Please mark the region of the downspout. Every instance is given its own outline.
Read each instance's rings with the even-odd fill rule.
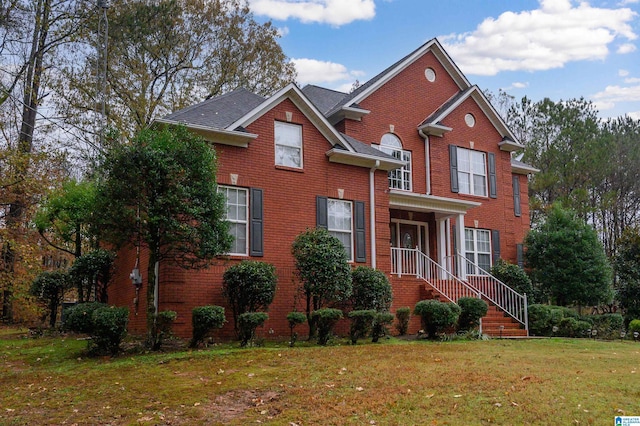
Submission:
[[[376,270],[376,260],[377,256],[376,249],[376,232],[375,223],[376,225],[375,216],[375,182],[374,178],[375,172],[380,165],[380,161],[376,160],[374,166],[370,170],[369,180],[370,200],[369,199],[370,207],[370,229],[371,251],[371,267]]]
[[[430,157],[429,136],[424,133],[422,129],[419,129],[419,135],[424,138],[425,144],[425,159],[426,165],[425,163],[426,169],[426,191],[427,195],[431,195],[431,190],[430,167]]]

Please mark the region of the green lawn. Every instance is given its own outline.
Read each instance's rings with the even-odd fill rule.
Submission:
[[[272,343],[265,348],[238,349],[236,345],[224,345],[202,350],[122,356],[115,358],[88,358],[83,354],[87,343],[74,337],[29,339],[14,331],[3,328],[0,332],[0,424],[108,424],[112,425],[141,424],[296,424],[460,425],[487,424],[613,424],[615,415],[640,416],[640,343],[558,339],[435,342],[388,340],[380,344],[289,347]]]

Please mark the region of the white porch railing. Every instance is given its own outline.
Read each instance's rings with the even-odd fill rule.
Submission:
[[[524,325],[524,329],[528,331],[527,294],[520,294],[462,255],[458,254],[455,257],[455,262],[459,276],[465,277],[465,281],[472,287],[497,306],[520,323]]]
[[[442,267],[418,249],[395,248],[391,247],[392,261],[392,274],[400,276],[405,275],[415,276],[426,281],[448,300],[455,303],[460,297],[471,297],[482,298],[481,292],[475,289]]]

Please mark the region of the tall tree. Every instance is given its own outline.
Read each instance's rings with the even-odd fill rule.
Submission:
[[[149,251],[146,292],[148,343],[153,344],[156,340],[157,295],[160,291],[156,269],[161,261],[171,262],[185,268],[197,268],[206,266],[213,257],[229,250],[231,242],[227,224],[224,220],[225,208],[223,195],[216,190],[216,155],[212,148],[200,138],[190,133],[183,126],[158,130],[144,130],[128,144],[113,148],[106,156],[98,189],[95,215],[102,231],[100,236],[117,247],[127,243],[141,242]]]
[[[153,119],[189,105],[232,90],[241,86],[260,94],[269,94],[295,79],[295,71],[278,44],[278,31],[269,23],[261,24],[254,20],[245,0],[114,0],[108,10],[109,34],[107,105],[108,125],[126,137],[148,126]],[[81,37],[86,46],[71,52],[78,60],[67,65],[57,81],[58,91],[62,96],[57,105],[66,122],[79,129],[78,134],[84,134],[95,140],[96,106],[99,100],[94,77],[96,67],[95,36],[96,20]]]

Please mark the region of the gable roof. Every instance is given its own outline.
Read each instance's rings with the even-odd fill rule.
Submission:
[[[325,115],[330,111],[348,95],[346,93],[313,85],[307,85],[301,89],[302,91],[314,105],[318,108],[321,113]]]

